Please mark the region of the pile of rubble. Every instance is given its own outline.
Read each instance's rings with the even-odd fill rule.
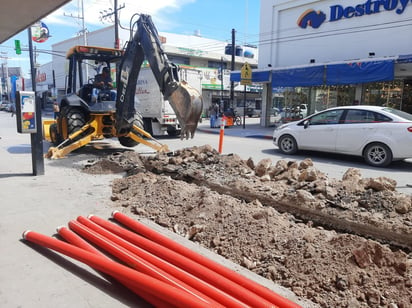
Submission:
[[[140,156],[134,152],[117,153],[85,167],[84,171],[90,173],[125,172],[127,176],[114,180],[112,188],[113,206],[124,212],[147,218],[281,285],[290,289],[299,297],[310,300],[322,307],[410,307],[412,303],[412,262],[409,254],[412,248],[412,198],[395,191],[396,182],[388,178],[363,178],[358,169],[349,169],[341,180],[330,178],[315,168],[310,158],[300,162],[280,160],[274,165],[268,158],[256,163],[251,159],[243,160],[236,155],[220,155],[210,146],[182,149],[172,155]]]

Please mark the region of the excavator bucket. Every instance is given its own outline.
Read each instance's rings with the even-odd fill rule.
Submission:
[[[187,138],[185,139],[193,138],[195,132],[202,112],[203,104],[202,98],[199,92],[194,88],[184,81],[180,81],[179,85],[175,91],[167,98],[175,112],[181,126],[181,139]]]

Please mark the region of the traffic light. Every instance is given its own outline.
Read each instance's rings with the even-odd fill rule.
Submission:
[[[15,48],[16,54],[20,55],[21,53],[21,49],[20,40],[15,40]]]

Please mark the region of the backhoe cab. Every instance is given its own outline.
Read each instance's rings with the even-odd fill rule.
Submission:
[[[178,82],[177,66],[168,60],[161,46],[157,31],[148,15],[141,15],[134,25],[136,29],[132,40],[128,42],[125,50],[90,46],[75,46],[68,51],[69,68],[68,81],[66,94],[60,101],[60,115],[56,120],[43,121],[45,139],[53,143],[46,156],[50,158],[60,158],[94,140],[116,137],[123,146],[133,147],[140,143],[144,144],[158,151],[168,152],[167,146],[161,144],[143,129],[143,122],[139,112],[135,108],[135,99],[136,85],[142,63],[146,59],[149,63],[164,98],[170,102],[182,127],[181,138],[193,137],[202,111],[202,99],[198,91],[183,81]],[[93,77],[85,81],[86,67],[97,69],[96,74],[104,67],[108,67],[113,77],[116,100],[113,100],[113,89],[99,89],[97,92]]]

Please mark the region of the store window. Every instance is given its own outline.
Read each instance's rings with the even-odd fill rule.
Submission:
[[[324,110],[332,107],[353,105],[358,103],[355,100],[355,95],[356,89],[354,86],[347,85],[343,86],[330,86],[314,87],[312,91],[314,92],[314,99],[310,101],[314,102],[314,110],[315,112]]]
[[[223,67],[223,69],[227,69],[227,63],[222,61],[208,61],[208,67],[211,68],[217,68],[219,69]]]
[[[168,55],[168,60],[173,63],[175,64],[179,64],[190,65],[190,59],[187,57],[172,55]]]
[[[388,82],[381,82],[366,84],[363,85],[363,91],[362,95],[364,104],[370,105],[383,106],[391,107],[397,109],[402,109],[402,99],[403,81],[399,80]]]

